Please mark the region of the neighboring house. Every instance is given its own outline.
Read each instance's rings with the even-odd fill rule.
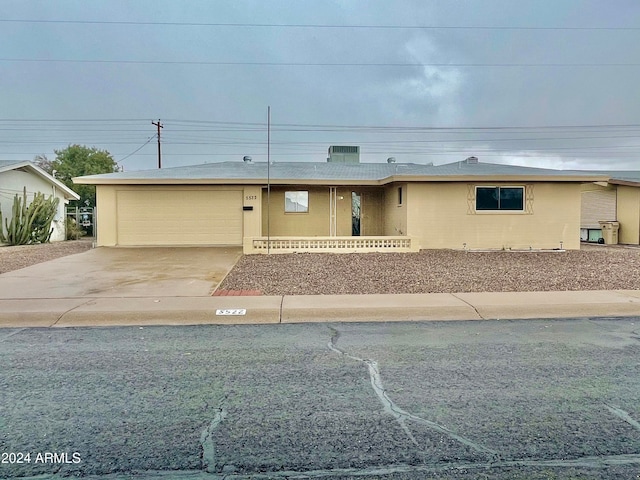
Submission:
[[[98,218],[97,245],[244,245],[245,253],[300,251],[401,251],[440,248],[467,249],[576,249],[580,248],[581,194],[583,184],[608,181],[609,176],[599,173],[573,172],[482,163],[471,157],[465,161],[440,166],[396,163],[359,163],[357,158],[339,161],[330,158],[327,163],[253,163],[247,158],[243,161],[215,163],[193,166],[87,176],[73,179],[75,183],[96,185]]]
[[[50,241],[61,241],[66,239],[65,224],[65,207],[70,200],[78,200],[80,196],[33,163],[28,161],[0,161],[0,205],[3,217],[2,224],[4,229],[5,219],[11,220],[13,203],[16,194],[22,197],[24,188],[26,187],[28,202],[32,201],[35,193],[40,192],[47,197],[52,195],[60,199],[57,212],[52,223],[53,231]]]
[[[620,243],[640,245],[640,172],[612,172],[609,184],[616,188],[616,216],[615,220],[620,223],[620,228],[618,238]]]
[[[596,173],[608,176],[608,181],[584,185],[582,195],[581,230],[581,237],[583,241],[602,242],[602,235],[601,226],[603,222],[615,222],[619,226],[618,235],[618,243],[640,245],[640,171],[599,171],[589,173]]]

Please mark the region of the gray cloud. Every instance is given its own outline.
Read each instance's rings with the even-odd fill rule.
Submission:
[[[6,1],[0,19],[83,20],[157,22],[356,25],[432,25],[473,28],[418,29],[308,28],[44,23],[2,23],[0,41],[0,88],[4,95],[0,123],[0,158],[29,159],[76,142],[107,149],[119,160],[148,141],[155,131],[150,121],[160,118],[165,122],[163,152],[167,166],[234,159],[250,153],[258,162],[266,157],[266,106],[272,106],[272,156],[278,160],[323,160],[329,144],[361,144],[364,161],[383,161],[392,154],[402,161],[443,163],[475,154],[485,161],[565,168],[635,168],[640,145],[639,128],[542,129],[537,127],[565,125],[640,125],[637,90],[639,66],[601,66],[605,64],[640,64],[640,31],[623,29],[638,25],[640,6],[634,1],[616,1],[616,8],[598,1],[528,2],[494,1],[430,2],[405,0],[400,2],[304,1],[165,2],[110,0],[87,2]],[[426,66],[319,66],[183,64],[179,62],[214,62],[386,64],[418,63]],[[154,141],[124,161],[126,169],[154,168]],[[108,63],[14,62],[5,59],[159,61],[163,64]],[[523,130],[450,130],[441,128],[529,126]],[[11,122],[15,120],[134,120],[125,122]],[[386,129],[317,128],[307,125],[378,126]],[[607,27],[611,30],[547,29],[555,27]],[[537,30],[474,28],[483,27],[545,27]]]

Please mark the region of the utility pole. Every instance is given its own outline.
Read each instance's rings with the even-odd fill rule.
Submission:
[[[160,121],[160,119],[159,118],[157,123],[152,121],[151,124],[157,126],[157,134],[158,154],[158,169],[161,169],[161,128],[163,128],[163,126]]]
[[[267,254],[270,254],[270,194],[271,190],[270,181],[270,134],[271,114],[270,106],[268,106],[267,115],[267,180]]]

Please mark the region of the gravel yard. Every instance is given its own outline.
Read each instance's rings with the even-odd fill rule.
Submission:
[[[626,248],[584,244],[580,251],[554,252],[469,252],[446,250],[424,250],[418,253],[320,254],[255,255],[243,256],[219,287],[225,290],[259,290],[265,295],[400,293],[440,293],[473,292],[640,289],[640,248]],[[78,240],[35,245],[0,247],[0,274],[63,256],[82,252],[92,248],[93,237]]]
[[[0,246],[0,274],[19,269],[32,265],[68,255],[83,252],[90,249],[94,239],[91,237],[75,240],[31,245],[11,246]]]
[[[418,253],[321,254],[244,255],[223,282],[219,289],[238,290],[259,290],[265,295],[401,293],[438,293],[589,290],[640,289],[640,249],[587,245],[578,251],[554,252],[469,252],[446,250],[424,250]]]

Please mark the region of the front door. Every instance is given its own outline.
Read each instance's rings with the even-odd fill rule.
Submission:
[[[361,194],[357,192],[352,192],[352,236],[361,236]]]

